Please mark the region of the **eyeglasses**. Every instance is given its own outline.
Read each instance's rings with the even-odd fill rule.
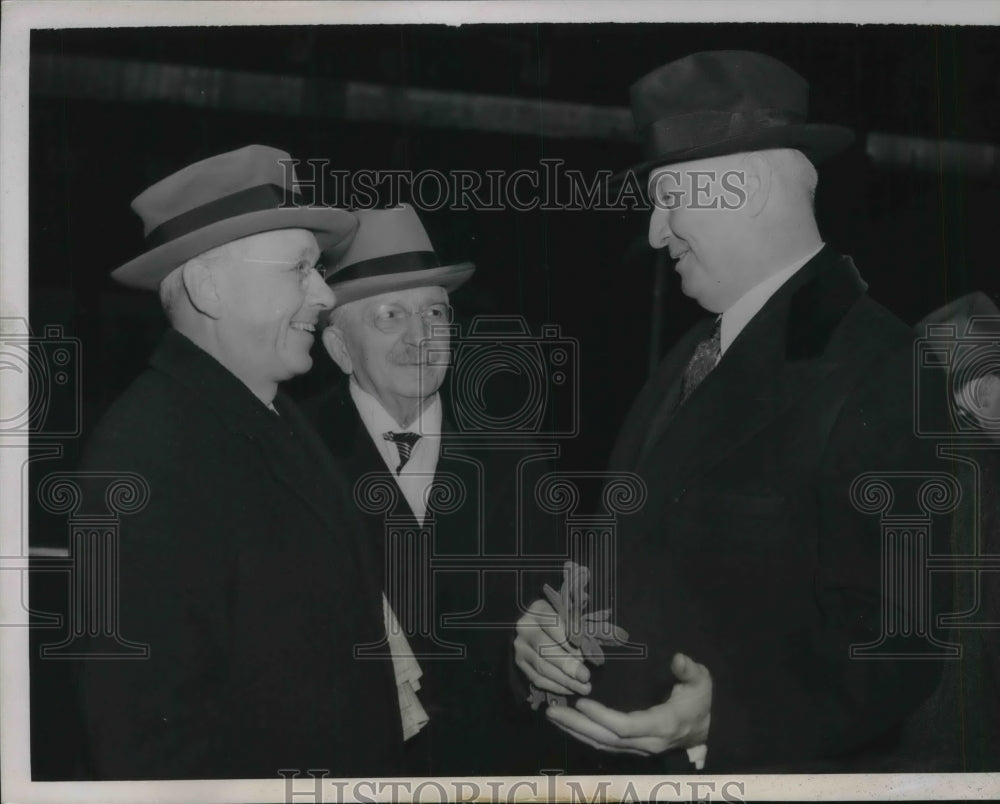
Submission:
[[[398,304],[384,304],[377,307],[372,316],[372,323],[379,331],[389,334],[397,334],[407,330],[412,315],[420,315],[425,328],[430,328],[432,333],[435,326],[445,326],[451,324],[453,320],[453,309],[449,304],[439,303],[428,306],[417,311],[411,311]]]

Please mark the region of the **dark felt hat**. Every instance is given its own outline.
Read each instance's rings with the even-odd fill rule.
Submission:
[[[843,126],[807,122],[809,86],[805,79],[780,61],[763,54],[747,51],[712,51],[692,54],[650,72],[631,86],[631,104],[636,130],[642,141],[645,160],[629,170],[641,176],[654,167],[741,152],[781,148],[797,148],[816,164],[848,146],[853,141],[853,131]]]

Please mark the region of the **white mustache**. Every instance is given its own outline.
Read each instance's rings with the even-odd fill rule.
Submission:
[[[439,367],[449,365],[450,361],[450,352],[446,352],[442,350],[424,354],[416,353],[412,353],[390,356],[390,362],[396,365],[404,366],[423,365]]]

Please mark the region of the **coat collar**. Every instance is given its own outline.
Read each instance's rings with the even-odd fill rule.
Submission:
[[[332,454],[339,460],[345,461],[358,454],[360,446],[366,441],[370,442],[350,395],[346,376],[342,377],[329,389],[307,403],[306,408],[311,415],[314,426]]]
[[[841,321],[866,288],[850,258],[839,256],[826,246],[779,289],[737,337],[715,370],[706,378],[689,402],[673,411],[659,434],[648,431],[649,418],[645,419],[647,439],[656,439],[639,464],[641,472],[648,476],[665,473],[670,478],[671,492],[682,493],[682,486],[723,459],[730,452],[793,404],[802,394],[838,366],[828,347]],[[660,377],[664,405],[675,404],[681,376],[698,337],[686,337],[664,361],[668,377]]]
[[[310,413],[315,427],[334,456],[342,460],[347,460],[363,451],[362,446],[370,445],[376,455],[378,454],[354,404],[349,389],[349,380],[345,375],[331,389],[321,394],[305,405]],[[449,415],[444,399],[441,398],[442,409],[441,432],[442,440],[453,438],[459,434]]]
[[[258,433],[277,418],[250,390],[246,385],[214,358],[184,335],[170,328],[165,333],[150,361],[150,365],[155,369],[166,374],[189,390],[205,405],[214,411],[228,429],[245,434]]]
[[[150,361],[152,368],[165,374],[184,387],[202,404],[212,411],[223,426],[233,433],[248,440],[258,448],[264,465],[273,478],[300,499],[330,527],[339,528],[337,512],[332,508],[327,490],[332,469],[329,458],[318,444],[313,430],[292,401],[280,390],[275,398],[274,405],[278,413],[271,411],[235,376],[210,355],[177,331],[171,329],[166,332]]]

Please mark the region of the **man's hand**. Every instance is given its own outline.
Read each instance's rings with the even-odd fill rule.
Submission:
[[[541,690],[563,695],[585,695],[590,693],[589,671],[585,666],[580,650],[568,643],[564,627],[552,606],[544,600],[536,600],[529,608],[528,612],[518,621],[516,628],[517,635],[514,642],[515,662],[531,683]]]
[[[611,709],[593,700],[579,699],[575,707],[551,706],[546,710],[548,718],[573,737],[597,749],[614,753],[630,753],[648,756],[679,748],[688,748],[704,744],[708,738],[712,692],[711,676],[705,667],[678,653],[672,659],[671,670],[680,682],[675,685],[668,700],[649,709],[625,713]]]

